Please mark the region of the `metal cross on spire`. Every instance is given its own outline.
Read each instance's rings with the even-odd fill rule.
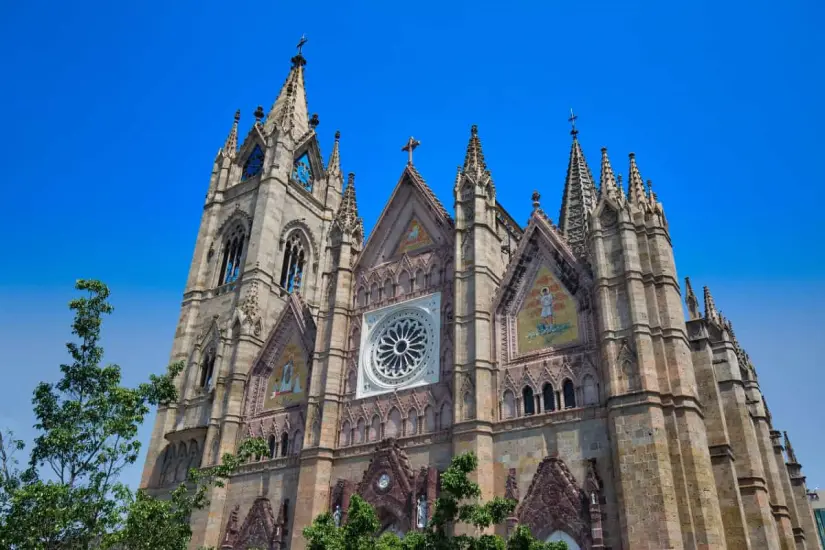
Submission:
[[[306,38],[305,34],[302,34],[302,36],[297,45],[297,51],[298,55],[301,55],[303,46],[307,43],[308,39]]]
[[[573,109],[571,107],[570,112],[570,117],[568,118],[568,122],[570,123],[572,128],[570,133],[574,136],[578,135],[578,131],[576,128],[576,121],[578,117],[574,113]]]
[[[402,147],[402,151],[408,152],[409,157],[408,162],[409,166],[413,164],[413,151],[422,143],[411,136],[408,140],[406,144]]]

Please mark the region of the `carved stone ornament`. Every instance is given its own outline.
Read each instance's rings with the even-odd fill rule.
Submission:
[[[516,469],[514,468],[509,468],[508,475],[505,484],[505,491],[504,498],[514,500],[518,503],[520,495],[517,482]]]
[[[284,534],[283,525],[285,521],[283,509],[278,520],[276,520],[269,500],[264,497],[260,497],[255,500],[240,529],[236,529],[238,507],[235,508],[230,516],[222,546],[222,550],[245,550],[253,548],[267,550],[280,550]]]
[[[590,498],[578,484],[566,465],[562,460],[556,457],[546,457],[539,465],[529,489],[516,511],[519,524],[529,527],[533,535],[540,540],[545,540],[556,531],[566,532],[584,550],[590,550],[594,547],[591,534],[590,505]]]
[[[259,307],[258,302],[258,281],[252,281],[246,294],[240,306],[241,313],[242,311],[244,323],[250,326],[255,325],[258,320]]]

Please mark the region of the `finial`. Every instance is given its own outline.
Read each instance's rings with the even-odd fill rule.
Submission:
[[[297,53],[291,60],[294,66],[302,66],[306,64],[306,60],[302,54],[302,49],[308,40],[303,34],[297,45]]]
[[[532,197],[532,205],[534,210],[538,210],[540,207],[540,200],[541,196],[539,192],[536,189],[532,194],[531,199]]]
[[[699,302],[693,290],[689,277],[685,277],[686,296],[685,300],[688,308],[689,315],[691,320],[700,319],[701,315],[699,311]]]
[[[475,124],[474,123],[471,127],[471,135],[475,136],[476,135],[478,134],[478,126]]]
[[[422,143],[411,136],[408,140],[406,144],[402,147],[402,151],[408,152],[408,164],[413,166],[413,151]]]
[[[340,130],[337,130],[334,137],[336,141],[340,140],[341,135]]]
[[[347,186],[348,188],[352,187],[354,190],[355,179],[355,175],[353,172],[349,172],[351,173],[348,173]]]
[[[574,113],[573,109],[571,107],[570,112],[570,116],[567,121],[571,124],[571,130],[570,134],[575,137],[578,133],[578,131],[576,128],[576,121],[578,117]],[[605,150],[604,148],[603,151]]]
[[[302,54],[302,50],[303,46],[307,43],[308,39],[306,38],[305,34],[302,34],[302,36],[299,41],[297,45],[297,54],[300,55]]]
[[[260,122],[263,118],[265,114],[262,106],[260,104],[256,109],[254,113],[254,116],[256,120],[256,122]]]
[[[311,118],[309,122],[309,126],[314,130],[319,124],[319,118],[317,113],[314,113]]]
[[[241,115],[241,110],[239,109],[235,111],[234,120],[236,123],[239,122]]]

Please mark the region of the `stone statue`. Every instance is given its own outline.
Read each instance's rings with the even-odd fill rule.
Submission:
[[[342,513],[340,505],[336,505],[333,514],[334,523],[336,527],[340,527],[341,525]]]
[[[417,527],[422,529],[426,527],[427,523],[427,501],[425,495],[421,494],[419,497],[417,505]]]

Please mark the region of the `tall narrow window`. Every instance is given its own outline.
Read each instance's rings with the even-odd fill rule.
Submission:
[[[564,407],[567,408],[573,408],[576,406],[575,397],[575,391],[573,383],[569,379],[564,381],[563,385]]]
[[[281,440],[281,456],[287,456],[288,450],[289,437],[287,433],[285,431],[282,435]]]
[[[532,389],[527,385],[523,390],[523,409],[525,415],[531,415],[535,413],[535,404],[534,393]]]
[[[259,145],[256,145],[244,164],[241,179],[242,182],[258,175],[262,171],[264,160],[264,155],[263,151]]]
[[[214,372],[215,355],[214,351],[209,351],[206,355],[202,363],[201,367],[200,388],[210,388]]]
[[[311,192],[313,187],[313,177],[311,165],[307,153],[303,153],[300,157],[296,159],[293,169],[292,176],[293,181],[299,184],[306,190]]]
[[[555,396],[552,385],[549,383],[545,383],[542,390],[543,409],[545,412],[554,411],[555,409]]]
[[[280,284],[282,288],[286,289],[288,292],[292,292],[300,288],[303,275],[306,257],[306,253],[303,242],[300,237],[297,231],[291,234],[284,248],[284,253]]]
[[[224,245],[224,252],[220,272],[220,284],[226,284],[234,282],[238,277],[240,273],[242,256],[246,239],[244,229],[240,226],[236,226],[229,234]]]
[[[269,447],[269,457],[274,459],[277,455],[277,444],[275,435],[270,435],[268,443]]]

